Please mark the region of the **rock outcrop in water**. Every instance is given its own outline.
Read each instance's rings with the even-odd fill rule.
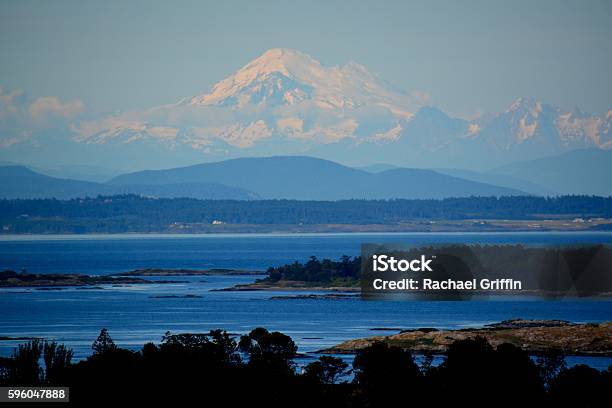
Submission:
[[[457,340],[462,340],[479,336],[485,338],[494,347],[504,343],[510,343],[530,353],[537,354],[552,350],[557,350],[568,355],[581,355],[612,356],[612,322],[581,324],[576,324],[565,321],[555,320],[532,320],[512,319],[489,325],[482,328],[449,330],[432,330],[431,328],[406,330],[394,335],[372,337],[347,341],[320,352],[334,354],[351,354],[376,342],[382,342],[418,353],[429,352],[444,354],[450,344]]]
[[[98,285],[103,285],[107,284],[114,285],[137,284],[160,283],[172,283],[171,281],[155,282],[136,277],[93,276],[81,274],[35,274],[23,272],[19,273],[11,270],[0,271],[0,287],[36,287],[42,290],[58,289],[61,287],[67,287],[72,286],[94,288]]]

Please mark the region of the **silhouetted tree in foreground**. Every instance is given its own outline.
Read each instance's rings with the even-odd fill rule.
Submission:
[[[314,379],[314,380],[323,384],[335,384],[343,375],[347,374],[348,366],[341,358],[330,356],[321,356],[318,360],[307,365],[304,370],[304,375]]]
[[[435,387],[449,402],[469,396],[485,405],[487,401],[498,401],[504,404],[512,404],[528,400],[535,404],[543,402],[544,392],[543,382],[539,375],[539,370],[526,352],[510,344],[502,344],[495,349],[482,337],[457,341],[450,345],[446,354],[446,359],[435,371],[436,380]]]
[[[550,389],[550,393],[553,403],[558,406],[593,407],[597,407],[609,405],[612,400],[612,365],[606,372],[601,372],[585,365],[578,365],[568,369],[566,368],[560,370],[559,374],[551,380]]]
[[[358,386],[364,401],[368,405],[385,406],[393,402],[400,395],[413,395],[419,391],[423,381],[421,373],[410,352],[381,342],[376,342],[369,347],[358,351],[353,362],[353,368],[355,375],[354,383]]]
[[[7,384],[19,386],[32,386],[48,384],[58,384],[68,379],[65,376],[71,364],[73,352],[63,345],[59,345],[55,342],[41,341],[36,339],[27,343],[19,345],[10,358],[0,358],[0,384]],[[41,355],[43,357],[44,367],[40,366]]]
[[[55,342],[45,342],[43,348],[43,357],[45,365],[45,382],[55,384],[60,384],[67,380],[65,377],[67,369],[71,364],[73,355],[73,351],[62,344],[58,344]]]
[[[561,370],[567,369],[564,354],[557,350],[549,350],[537,356],[537,365],[540,371],[540,375],[545,387],[550,387],[551,383]]]
[[[116,349],[116,345],[115,345],[106,328],[103,328],[100,333],[98,337],[92,345],[92,349],[95,354],[101,354],[106,353],[112,351]]]
[[[39,365],[39,361],[42,351],[42,343],[38,340],[34,340],[28,343],[19,345],[12,355],[13,365],[10,369],[10,375],[17,386],[18,385],[38,385],[41,381],[42,371]]]
[[[92,346],[93,354],[75,364],[71,362],[72,352],[63,345],[35,340],[19,346],[9,358],[0,358],[0,386],[54,385],[71,387],[70,398],[75,405],[102,403],[171,403],[178,406],[188,402],[206,406],[217,404],[229,405],[310,407],[314,406],[365,407],[407,406],[425,402],[430,405],[509,406],[569,406],[584,407],[607,406],[612,396],[612,367],[602,372],[583,365],[567,368],[562,355],[552,352],[534,360],[524,351],[510,344],[502,344],[494,347],[481,337],[456,341],[450,345],[441,364],[434,366],[430,355],[419,368],[410,352],[399,347],[378,342],[358,351],[350,371],[347,363],[338,357],[324,356],[306,365],[300,375],[296,372],[294,360],[297,356],[297,347],[291,338],[283,333],[256,328],[236,342],[235,337],[222,330],[213,330],[206,334],[165,334],[159,344],[147,343],[139,352],[116,347],[107,330],[103,330]]]

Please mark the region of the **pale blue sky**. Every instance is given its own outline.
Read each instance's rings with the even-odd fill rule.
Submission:
[[[175,101],[184,96],[201,93],[269,48],[282,47],[298,49],[329,65],[355,60],[403,91],[421,90],[431,95],[435,105],[451,113],[469,116],[481,111],[497,111],[506,107],[515,97],[526,95],[569,108],[576,107],[598,114],[612,108],[612,1],[430,1],[426,2],[384,1],[258,1],[178,2],[126,1],[3,1],[0,5],[0,86],[6,90],[23,89],[30,97],[57,96],[64,100],[80,99],[92,115],[113,111],[142,108]]]

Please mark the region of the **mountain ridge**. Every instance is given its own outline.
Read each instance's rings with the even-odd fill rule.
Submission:
[[[130,194],[137,194],[145,196],[153,196],[165,198],[186,197],[205,199],[235,199],[250,200],[259,198],[256,194],[242,189],[231,187],[216,183],[183,183],[152,185],[137,184],[120,186],[113,186],[108,184],[47,176],[24,166],[13,165],[11,166],[0,166],[0,198],[8,199],[29,198],[53,198],[62,199],[92,197],[99,195]]]
[[[17,157],[40,168],[52,168],[58,164],[71,165],[75,157],[91,166],[105,167],[109,158],[121,162],[123,168],[138,169],[182,166],[189,163],[208,162],[250,156],[306,155],[358,165],[380,162],[411,168],[457,168],[482,171],[516,161],[534,159],[585,148],[612,149],[612,109],[601,115],[588,114],[577,109],[566,109],[528,97],[517,98],[500,112],[484,114],[474,119],[454,117],[436,107],[426,94],[396,89],[364,66],[354,62],[328,67],[306,54],[292,49],[271,49],[219,81],[207,92],[193,94],[174,103],[98,117],[80,117],[60,128],[38,129],[24,138],[13,138],[0,149],[0,160],[12,160]],[[101,180],[101,175],[91,174],[91,179]]]
[[[488,195],[517,195],[526,194],[521,191],[475,182],[441,174],[431,170],[415,169],[396,169],[374,174],[326,160],[305,156],[275,156],[272,157],[231,159],[219,162],[201,164],[165,170],[151,170],[125,174],[110,180],[109,184],[118,185],[133,183],[142,184],[173,183],[178,181],[187,182],[198,180],[208,181],[212,180],[255,192],[266,199],[327,200],[356,199],[429,198],[437,198],[455,196]]]
[[[580,149],[558,155],[517,162],[492,169],[488,173],[499,174],[524,179],[540,185],[544,185],[562,194],[590,194],[606,196],[612,195],[612,150]]]
[[[427,102],[395,89],[357,63],[327,67],[307,54],[292,49],[270,49],[212,87],[209,92],[184,98],[177,103],[78,124],[76,140],[86,143],[101,144],[115,142],[127,144],[153,140],[175,150],[177,146],[188,146],[211,158],[220,159],[248,156],[293,155],[303,154],[336,160],[349,148],[355,162],[367,162],[370,156],[389,156],[388,162],[405,167],[448,167],[481,169],[518,160],[537,158],[585,147],[612,148],[612,110],[601,116],[563,109],[528,97],[517,98],[502,112],[482,116],[473,120],[452,117]]]
[[[333,162],[304,156],[283,156],[264,158],[244,158],[162,170],[147,170],[119,175],[106,183],[91,182],[47,176],[24,166],[0,166],[0,198],[8,199],[27,198],[53,198],[62,199],[92,197],[99,195],[133,194],[163,198],[231,199],[240,200],[275,199],[314,200],[428,198],[523,195],[522,191],[475,182],[422,169],[391,169],[376,175]]]
[[[538,159],[522,161],[480,172],[463,169],[444,168],[424,169],[402,167],[384,163],[357,168],[310,156],[247,157],[185,166],[123,173],[105,183],[93,182],[67,177],[54,177],[53,173],[28,166],[5,162],[0,164],[0,198],[37,198],[48,197],[67,198],[105,194],[136,194],[161,197],[184,197],[220,199],[287,199],[310,200],[420,198],[437,198],[472,195],[512,195],[527,194],[550,196],[565,194],[612,195],[612,184],[609,176],[612,172],[612,150],[583,149]]]

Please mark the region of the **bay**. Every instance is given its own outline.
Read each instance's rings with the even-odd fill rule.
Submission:
[[[259,326],[281,331],[293,337],[302,352],[309,353],[348,339],[391,333],[371,328],[390,327],[410,328],[427,327],[450,328],[475,327],[511,318],[568,320],[575,322],[612,321],[612,301],[539,301],[523,300],[451,302],[401,301],[362,301],[358,299],[270,299],[276,296],[289,296],[295,293],[286,291],[246,292],[222,292],[212,290],[252,281],[254,276],[193,276],[156,278],[160,280],[181,280],[185,283],[117,286],[106,285],[101,289],[68,288],[56,291],[15,288],[0,289],[0,336],[43,337],[65,343],[74,349],[77,358],[85,357],[101,328],[106,327],[120,346],[137,348],[147,341],[159,342],[165,332],[204,332],[218,327],[239,335]],[[381,234],[217,235],[16,236],[0,236],[0,269],[26,270],[32,273],[83,273],[97,275],[118,273],[138,268],[223,268],[261,270],[297,260],[303,262],[311,256],[336,259],[343,255],[358,256],[361,243],[519,243],[537,245],[591,243],[612,243],[612,233],[523,233]],[[612,358],[594,357],[570,357],[569,363],[583,362],[602,369],[612,364]],[[19,340],[0,341],[0,355],[9,355]],[[194,295],[188,299],[179,296]]]

